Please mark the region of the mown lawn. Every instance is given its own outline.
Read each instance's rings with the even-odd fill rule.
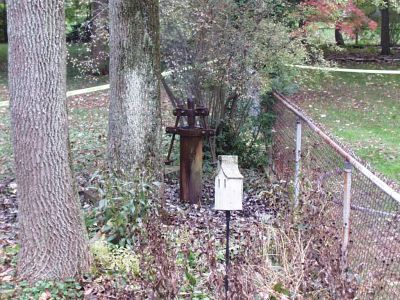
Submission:
[[[68,46],[68,50],[69,58],[67,64],[67,89],[70,90],[85,88],[92,86],[104,84],[108,82],[108,76],[91,76],[87,74],[83,74],[84,67],[79,68],[77,65],[72,63],[72,61],[79,61],[84,65],[89,55],[90,50],[88,46],[84,44],[73,44]],[[8,44],[0,44],[0,88],[7,85],[8,56]],[[3,95],[0,92],[0,101],[5,100]]]
[[[68,99],[69,105],[68,113],[69,115],[69,128],[71,148],[74,161],[74,168],[76,173],[85,172],[92,172],[94,169],[101,168],[104,158],[108,115],[107,102],[108,92],[99,92],[82,96],[78,96]],[[4,179],[13,177],[13,167],[10,120],[9,111],[7,107],[0,107],[0,181]],[[83,105],[84,102],[91,105]]]
[[[12,170],[11,172],[12,164],[12,152],[10,132],[10,119],[8,109],[4,107],[0,107],[0,181],[4,179],[12,176]]]
[[[318,122],[325,127],[340,140],[351,147],[360,158],[368,162],[378,171],[390,179],[400,183],[400,75],[385,75],[345,73],[332,73],[326,74],[316,71],[307,71],[304,75],[310,75],[312,80],[306,82],[300,92],[293,96],[294,100]],[[353,67],[368,69],[380,67],[375,65],[352,66]],[[393,65],[384,69],[394,69]]]
[[[83,163],[81,157],[83,154],[91,156],[90,163],[95,163],[102,154],[107,122],[107,110],[103,107],[95,107],[89,110],[80,108],[79,106],[70,108],[70,120],[71,124],[70,131],[72,148],[76,150],[75,154],[77,161],[75,168],[80,170],[86,167]],[[7,93],[7,88],[8,48],[7,44],[0,44],[0,180],[7,178],[12,177],[12,151],[10,133],[10,119],[7,105],[2,105],[1,101],[8,100]],[[89,87],[107,83],[108,81],[108,76],[93,76],[86,74],[82,74],[82,70],[73,65],[70,59],[67,65],[67,89],[71,90]],[[74,60],[83,61],[87,57],[89,49],[84,45],[68,45],[69,54]],[[96,98],[99,93],[84,97],[89,98],[90,102],[96,103],[98,99]],[[100,135],[96,132],[100,129],[102,133]],[[83,124],[77,121],[85,121],[82,129]],[[86,165],[88,160],[84,160]]]

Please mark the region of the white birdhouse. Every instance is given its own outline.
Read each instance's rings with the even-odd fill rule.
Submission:
[[[223,155],[218,157],[218,171],[217,175],[215,179],[215,209],[228,211],[233,210],[242,210],[243,186],[243,177],[240,172],[238,166],[238,156],[227,156]]]

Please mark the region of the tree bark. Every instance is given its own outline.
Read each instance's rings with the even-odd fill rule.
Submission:
[[[157,0],[115,0],[110,2],[110,78],[110,101],[108,147],[108,158],[111,169],[115,171],[131,171],[145,167],[157,173],[161,168],[160,150],[161,146],[160,78],[159,9]]]
[[[14,0],[8,2],[9,38],[9,84],[11,108],[11,119],[16,179],[18,186],[19,223],[21,248],[18,261],[17,270],[19,277],[32,282],[37,280],[68,278],[89,270],[90,260],[88,245],[70,163],[66,101],[66,55],[64,1],[58,0],[43,0],[39,2],[28,0]]]
[[[381,9],[381,45],[382,49],[381,51],[381,55],[390,55],[390,27],[389,6],[389,0],[385,0],[386,5],[385,7]]]

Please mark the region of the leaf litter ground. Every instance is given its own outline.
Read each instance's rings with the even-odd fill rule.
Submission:
[[[147,236],[139,247],[140,251],[132,250],[139,259],[141,268],[140,275],[99,273],[81,278],[82,296],[87,299],[174,299],[220,299],[223,295],[225,228],[225,214],[213,210],[213,183],[212,172],[205,176],[202,206],[192,206],[180,203],[177,175],[171,174],[166,177],[164,215],[155,215],[153,221],[144,225]],[[261,174],[255,171],[243,170],[245,177],[244,209],[240,212],[234,212],[232,216],[231,254],[232,260],[231,292],[241,299],[257,294],[264,298],[274,295],[284,298],[291,288],[298,288],[295,277],[281,271],[275,247],[276,230],[274,226],[280,203],[288,203],[288,199],[279,183],[272,184]],[[103,168],[106,139],[107,115],[107,93],[99,93],[80,97],[75,97],[69,100],[71,141],[75,170],[83,206],[95,206],[97,197],[87,197],[89,179],[96,170]],[[11,148],[9,139],[5,138],[1,145],[0,158],[6,167],[2,172],[0,186],[0,248],[0,265],[1,297],[14,295],[13,287],[16,283],[15,272],[16,255],[18,248],[17,202],[16,197],[17,186],[13,177]],[[9,134],[9,121],[7,109],[0,110],[0,122]],[[172,120],[169,116],[171,109],[165,106],[168,123]],[[164,97],[163,105],[169,105]]]

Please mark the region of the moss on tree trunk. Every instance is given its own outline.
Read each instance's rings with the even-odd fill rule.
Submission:
[[[160,58],[158,0],[117,0],[109,2],[111,24],[110,29],[110,104],[108,150],[108,158],[110,167],[115,171],[125,170],[130,171],[140,168],[147,167],[158,174],[160,168],[161,140],[160,83]]]

